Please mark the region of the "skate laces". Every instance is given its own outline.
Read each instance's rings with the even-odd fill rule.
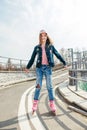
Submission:
[[[36,108],[37,104],[36,100],[33,104],[34,108],[35,106]]]
[[[35,110],[37,109],[37,105],[38,101],[36,99],[34,102],[33,100],[33,105],[32,109]]]
[[[50,101],[50,106],[53,110],[57,110],[56,109],[55,105],[53,101]]]

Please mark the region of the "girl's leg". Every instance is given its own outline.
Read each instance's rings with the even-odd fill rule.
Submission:
[[[39,99],[40,91],[42,86],[42,82],[43,76],[42,67],[38,68],[36,68],[36,87],[34,95],[34,100],[38,100]]]
[[[54,101],[54,97],[52,83],[52,72],[51,67],[47,67],[45,75],[46,79],[46,84],[48,92],[50,104],[50,107],[52,111],[56,111],[56,109]]]
[[[52,71],[51,67],[49,67],[47,66],[45,73],[46,83],[47,91],[48,89],[49,100],[54,100],[53,90],[52,83]]]
[[[36,87],[34,95],[33,108],[32,106],[33,111],[37,110],[38,101],[40,93],[40,92],[42,85],[43,73],[41,67],[40,68],[36,68]]]

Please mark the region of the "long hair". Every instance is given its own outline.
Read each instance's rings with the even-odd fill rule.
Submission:
[[[53,41],[49,38],[48,34],[47,37],[46,44],[48,45],[53,44]],[[41,41],[41,34],[39,34],[39,44],[41,45],[42,44]]]

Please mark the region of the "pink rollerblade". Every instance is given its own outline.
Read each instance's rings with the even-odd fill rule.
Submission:
[[[33,104],[32,111],[33,109],[32,113],[33,115],[36,110],[37,110],[38,100],[35,100],[34,99]]]
[[[50,108],[54,115],[56,115],[56,109],[55,105],[54,100],[50,100]]]

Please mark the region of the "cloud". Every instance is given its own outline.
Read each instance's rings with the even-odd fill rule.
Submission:
[[[43,28],[47,31],[50,37],[52,37],[56,47],[58,49],[65,47],[69,48],[70,47],[76,47],[80,45],[82,47],[86,47],[87,37],[86,38],[87,30],[87,18],[86,14],[87,10],[86,5],[86,0],[37,0],[4,0],[4,1],[0,3],[2,7],[0,12],[1,17],[0,18],[0,48],[4,48],[0,51],[1,55],[5,55],[22,58],[26,58],[31,56],[32,51],[34,47],[34,45],[38,44],[38,37],[39,31]]]

